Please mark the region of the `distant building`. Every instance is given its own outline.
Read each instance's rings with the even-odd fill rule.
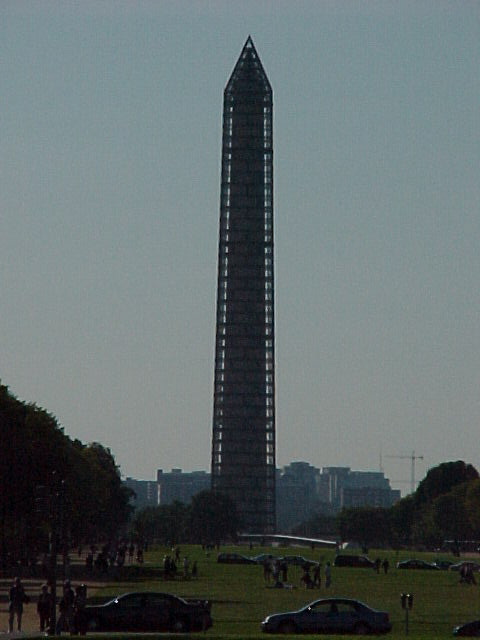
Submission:
[[[175,468],[165,474],[160,468],[157,472],[158,502],[159,505],[171,504],[176,501],[186,504],[190,503],[192,497],[201,491],[210,489],[211,485],[211,475],[205,471],[182,472],[180,468]]]
[[[277,522],[279,532],[288,532],[296,525],[309,519],[317,512],[328,513],[330,508],[326,502],[322,504],[317,490],[320,473],[319,469],[306,462],[292,462],[291,464],[278,471],[276,484]]]
[[[400,498],[400,491],[389,489],[384,489],[376,487],[364,486],[366,487],[344,487],[341,491],[341,501],[342,507],[362,507],[367,506],[387,508],[391,506],[394,502]]]
[[[333,515],[345,507],[357,507],[370,506],[388,508],[401,498],[400,491],[392,489],[389,481],[382,472],[372,471],[353,471],[348,467],[329,467],[317,468],[307,462],[296,461],[276,471],[277,532],[287,533],[295,526],[318,514]],[[157,481],[146,481],[127,478],[124,483],[135,492],[136,497],[133,503],[136,509],[152,506],[172,504],[175,500],[189,505],[193,496],[201,491],[211,489],[211,475],[205,471],[184,472],[178,468],[174,468],[169,472],[164,472],[161,468],[157,472]]]
[[[158,506],[158,498],[157,485],[156,481],[138,480],[128,477],[124,481],[125,486],[131,489],[135,494],[131,502],[136,510],[151,506]]]
[[[391,488],[389,480],[385,477],[383,472],[363,471],[353,471],[348,467],[323,467],[319,477],[318,492],[321,499],[331,504],[336,511],[346,507],[375,506],[386,508],[392,506],[400,497],[400,491]]]
[[[277,472],[277,512],[278,530],[284,532],[319,513],[331,515],[346,507],[376,506],[388,508],[400,498],[400,491],[391,489],[389,481],[382,472],[360,471],[353,471],[348,467],[326,467],[319,469],[306,462],[293,462]]]

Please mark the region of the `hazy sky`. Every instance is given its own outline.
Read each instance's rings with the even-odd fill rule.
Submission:
[[[70,437],[110,447],[124,475],[153,480],[157,468],[210,469],[222,106],[223,89],[250,33],[274,90],[277,425],[277,466],[303,459],[318,467],[340,465],[363,470],[383,468],[395,487],[409,490],[410,460],[386,456],[424,455],[417,463],[417,480],[441,461],[463,459],[480,469],[479,406],[480,368],[480,179],[480,3],[476,1],[301,1],[43,1],[1,0],[0,5],[0,377],[14,395],[54,413]]]

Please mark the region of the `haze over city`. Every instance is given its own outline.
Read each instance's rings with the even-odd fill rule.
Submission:
[[[479,467],[480,302],[478,292],[480,224],[479,205],[480,7],[479,3],[340,1],[149,2],[99,1],[33,3],[7,0],[0,5],[0,53],[2,77],[0,186],[1,198],[0,267],[2,294],[0,321],[0,378],[19,399],[35,403],[54,414],[70,437],[110,447],[123,475],[152,480],[158,468],[209,469],[212,421],[215,315],[223,89],[246,40],[251,35],[274,90],[274,129],[277,467],[302,459],[314,465],[384,470],[394,487],[409,490],[412,452],[424,457],[416,465],[417,480],[439,462],[461,459]]]

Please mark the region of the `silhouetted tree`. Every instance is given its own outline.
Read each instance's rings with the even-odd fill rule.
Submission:
[[[0,384],[0,441],[2,445],[0,460],[0,551],[2,562],[6,561],[7,550],[15,560],[26,560],[28,556],[45,549],[52,522],[61,506],[65,534],[69,531],[78,538],[87,535],[94,539],[113,535],[128,519],[130,511],[129,502],[130,490],[123,486],[118,469],[110,452],[99,444],[86,446],[66,436],[54,416],[33,404],[21,402],[11,394],[6,386]],[[61,504],[55,498],[62,480]]]
[[[390,529],[389,514],[388,509],[372,507],[360,507],[358,508],[344,508],[339,514],[337,520],[340,536],[343,541],[355,541],[360,544],[363,548],[368,548],[372,546],[382,546],[390,541]]]
[[[228,540],[235,540],[239,529],[240,524],[235,503],[226,495],[219,492],[205,490],[193,496],[190,509],[189,532],[190,537],[193,542],[206,544],[213,543],[218,544],[223,541]]]
[[[456,486],[479,478],[479,474],[473,466],[462,461],[457,461],[453,462],[445,462],[429,470],[426,476],[420,483],[414,495],[416,504],[418,506],[431,502],[437,497],[450,492]]]

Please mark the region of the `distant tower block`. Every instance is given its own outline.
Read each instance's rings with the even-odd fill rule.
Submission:
[[[275,387],[274,318],[273,192],[272,90],[252,41],[249,36],[224,92],[221,192],[219,242],[212,454],[212,488],[229,495],[236,503],[244,532],[270,533],[275,530]]]

